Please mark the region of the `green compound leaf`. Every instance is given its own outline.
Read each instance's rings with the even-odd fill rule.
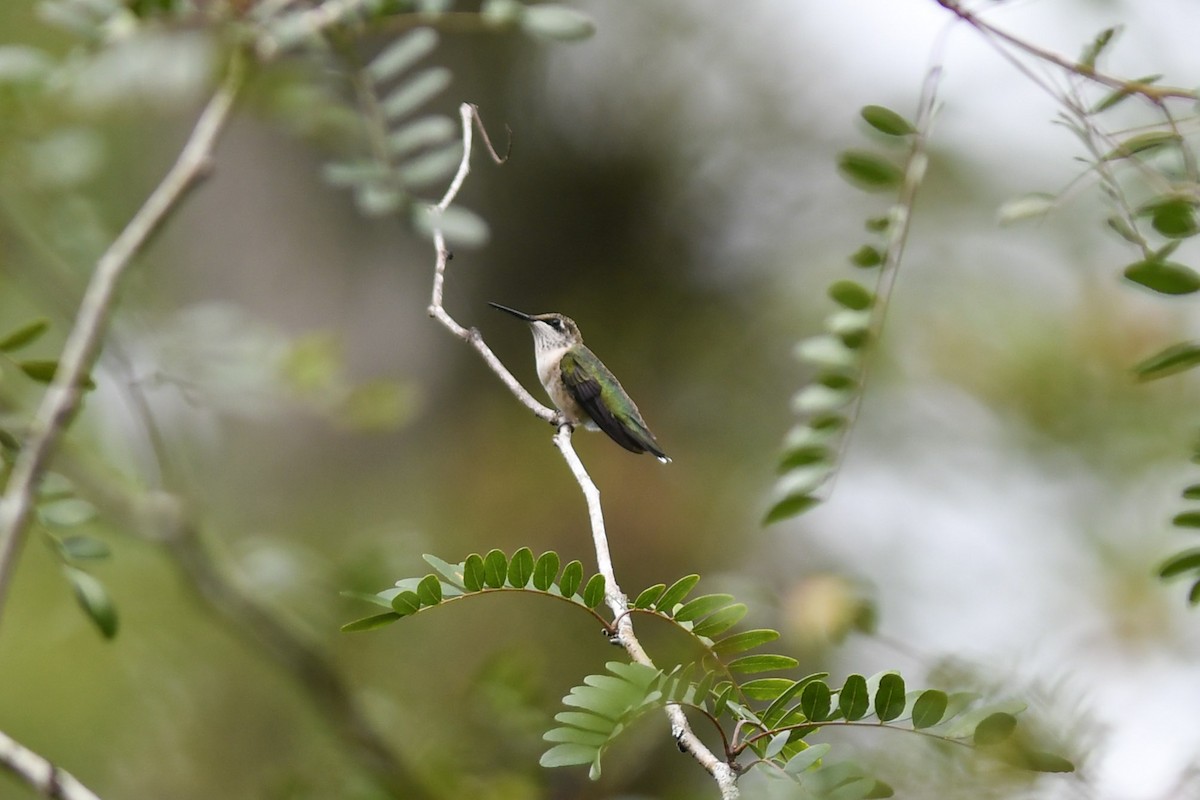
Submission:
[[[605,594],[605,580],[602,574],[595,574],[589,580],[584,589],[583,594],[584,604],[591,608],[595,608],[604,600]]]
[[[868,151],[848,150],[839,155],[837,164],[839,171],[847,181],[867,191],[883,191],[899,187],[903,179],[903,172],[898,166],[880,155]]]
[[[591,764],[590,777],[594,780],[600,776],[600,760],[609,744],[637,717],[649,710],[663,706],[666,701],[660,688],[663,680],[662,673],[645,665],[611,662],[606,665],[609,674],[586,676],[583,685],[574,687],[563,700],[563,704],[578,710],[562,712],[554,718],[564,724],[549,731],[543,736],[544,740],[558,743],[542,756],[540,763],[545,767]]]
[[[559,583],[560,590],[563,596],[569,598],[575,595],[582,581],[583,572],[582,565],[578,560],[573,560],[564,567]]]
[[[553,584],[558,572],[560,561],[556,551],[547,551],[537,558],[533,572],[533,584],[536,589],[547,592]]]
[[[698,574],[692,574],[681,578],[664,591],[660,598],[654,604],[654,609],[669,614],[673,612],[675,605],[679,604],[694,588],[701,578]]]
[[[906,119],[896,112],[880,105],[867,105],[861,109],[861,116],[872,128],[886,135],[893,136],[905,136],[916,133],[916,128]]]
[[[484,568],[484,581],[487,587],[498,589],[505,585],[507,578],[507,559],[504,553],[497,549],[492,549],[484,558],[483,564]]]
[[[514,588],[525,588],[532,577],[534,569],[534,560],[531,550],[527,547],[522,547],[514,553],[507,571],[507,583]]]

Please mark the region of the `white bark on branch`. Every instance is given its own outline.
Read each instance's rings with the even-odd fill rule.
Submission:
[[[42,795],[55,800],[100,800],[100,798],[70,774],[0,731],[0,765]]]
[[[455,177],[441,200],[432,208],[432,229],[436,252],[434,280],[429,314],[459,338],[471,345],[518,400],[538,416],[558,427],[554,441],[583,492],[587,504],[598,568],[605,581],[606,603],[613,614],[617,625],[616,642],[624,648],[632,660],[654,668],[654,663],[641,645],[635,634],[626,596],[621,590],[615,575],[609,550],[599,492],[571,444],[572,425],[566,424],[559,413],[541,404],[527,392],[485,344],[477,330],[464,328],[447,313],[442,305],[446,267],[450,257],[438,219],[456,197],[469,171],[473,127],[479,120],[476,108],[464,102],[460,107],[464,156]],[[715,780],[723,800],[736,800],[739,795],[735,773],[730,765],[715,755],[693,732],[682,708],[672,703],[666,709],[671,725],[671,732],[681,750],[690,754]],[[501,161],[487,142],[493,159]]]

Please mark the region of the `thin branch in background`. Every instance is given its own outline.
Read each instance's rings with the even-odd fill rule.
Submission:
[[[240,54],[235,56],[221,85],[205,107],[173,166],[96,264],[54,376],[32,420],[0,503],[0,617],[13,570],[34,511],[36,492],[58,440],[78,410],[86,381],[105,335],[118,285],[128,265],[185,197],[209,171],[213,149],[228,120],[243,79],[244,67]]]
[[[1093,68],[1035,45],[984,20],[978,15],[966,9],[956,0],[935,0],[935,2],[983,34],[993,42],[997,40],[1046,63],[1052,64],[1068,72],[1073,73],[1099,84],[1131,94],[1140,95],[1157,104],[1167,98],[1194,100],[1198,98],[1197,92],[1179,87],[1157,86],[1126,80],[1099,72]]]
[[[0,731],[0,766],[24,782],[34,790],[43,796],[55,800],[100,800],[99,797],[69,773],[49,761],[40,755],[30,750]]]
[[[518,400],[537,415],[558,428],[554,441],[583,492],[587,504],[599,572],[605,579],[606,603],[614,615],[618,629],[614,641],[622,646],[633,661],[654,668],[653,662],[636,637],[626,598],[617,581],[610,557],[599,492],[571,445],[572,426],[563,421],[562,415],[540,404],[516,380],[483,341],[477,330],[463,328],[445,310],[442,304],[446,269],[450,256],[439,222],[440,216],[454,200],[468,175],[474,124],[478,124],[492,158],[498,163],[502,161],[487,139],[475,106],[465,103],[460,106],[463,143],[463,156],[458,170],[444,196],[432,209],[432,227],[436,256],[433,287],[429,314],[459,338],[471,345]],[[677,703],[666,706],[673,736],[681,750],[692,755],[717,783],[723,800],[735,800],[739,795],[735,772],[731,765],[714,755],[692,730],[683,709]]]

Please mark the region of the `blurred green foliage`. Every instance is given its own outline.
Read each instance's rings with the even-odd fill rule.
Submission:
[[[1155,567],[1174,546],[1167,530],[1198,397],[1190,375],[1138,384],[1196,364],[1187,314],[1118,281],[1169,294],[1194,291],[1194,197],[1157,179],[1187,180],[1186,136],[1072,129],[1098,173],[1102,200],[1075,219],[1053,193],[1008,210],[1007,221],[1046,215],[1058,225],[990,232],[1003,198],[1073,178],[1068,154],[1036,160],[1046,119],[1023,115],[1022,170],[961,130],[930,142],[915,231],[881,339],[867,341],[863,322],[880,301],[866,271],[885,264],[889,218],[837,181],[837,172],[894,195],[905,173],[847,135],[855,108],[885,93],[826,62],[818,23],[805,23],[806,48],[778,34],[813,10],[751,3],[737,25],[721,4],[656,3],[639,10],[491,2],[436,18],[437,35],[412,30],[412,13],[441,11],[442,2],[385,3],[308,45],[288,3],[17,0],[0,11],[0,256],[0,478],[4,476],[56,360],[92,264],[162,176],[229,55],[262,25],[296,48],[252,71],[237,120],[218,149],[211,178],[174,216],[131,271],[88,396],[51,475],[0,626],[0,727],[109,798],[694,797],[712,794],[711,781],[671,742],[660,714],[633,723],[605,754],[601,777],[537,766],[561,698],[615,657],[613,648],[575,608],[520,595],[452,605],[364,637],[337,632],[361,610],[341,590],[370,594],[424,568],[421,553],[551,552],[594,569],[585,507],[541,425],[426,315],[433,262],[421,215],[457,165],[455,107],[472,100],[507,162],[498,168],[478,153],[463,193],[445,306],[483,335],[526,386],[536,387],[527,334],[487,313],[486,300],[572,315],[632,393],[675,462],[666,468],[582,433],[574,439],[603,496],[617,574],[628,589],[694,573],[747,603],[743,629],[780,631],[775,647],[803,671],[839,675],[800,698],[858,716],[861,675],[930,672],[948,692],[1037,697],[1034,734],[1090,751],[1107,700],[1146,676],[1108,666],[1151,651],[1189,670],[1194,623],[1155,582]],[[1055,781],[910,745],[843,738],[870,772],[823,773],[831,789],[867,780],[946,797],[1011,796]],[[812,516],[760,528],[780,457],[786,470],[837,466],[837,493]],[[834,459],[827,413],[863,387],[855,371],[866,343],[872,372],[849,446]],[[646,646],[673,665],[689,652],[671,622],[638,619]],[[884,105],[861,112],[874,134],[906,141],[916,127]],[[1074,680],[1102,698],[1084,711],[1028,684]],[[1128,114],[1137,92],[1114,90],[1088,107],[1097,113]],[[972,720],[985,740],[1005,738],[1008,710]],[[759,773],[742,783],[747,797],[793,796]],[[1195,576],[1195,555],[1186,551],[1161,565],[1162,574]],[[805,687],[767,676],[760,700]],[[910,108],[926,55],[921,57],[896,108]],[[0,795],[34,797],[20,782],[0,775]],[[1146,713],[1140,745],[1170,728]],[[896,712],[886,692],[870,696],[879,720]],[[811,426],[779,445],[798,410]],[[788,738],[756,743],[779,757]],[[941,697],[923,694],[922,724]],[[966,662],[938,674],[942,653]]]

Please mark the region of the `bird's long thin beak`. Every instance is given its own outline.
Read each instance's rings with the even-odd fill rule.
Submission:
[[[489,302],[489,305],[497,309],[513,315],[527,322],[531,322],[535,320],[532,315],[511,308],[494,302]]]

